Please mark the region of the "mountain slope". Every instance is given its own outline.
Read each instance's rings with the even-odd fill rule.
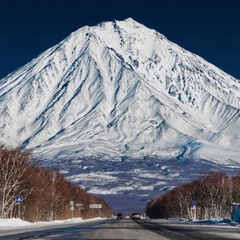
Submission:
[[[203,158],[228,164],[230,160],[240,162],[239,154],[240,134],[238,130],[240,126],[239,114],[240,102],[240,82],[198,56],[187,51],[166,39],[163,35],[140,24],[130,18],[123,21],[104,22],[94,27],[83,27],[21,68],[0,81],[0,133],[2,144],[32,148],[36,154],[40,154],[47,158],[74,158],[92,156],[110,159],[118,159],[124,156],[134,157],[155,156],[162,158]]]

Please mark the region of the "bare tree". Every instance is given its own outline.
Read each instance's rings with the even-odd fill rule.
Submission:
[[[222,172],[211,172],[207,174],[206,174],[199,178],[199,182],[200,182],[202,187],[200,192],[205,197],[201,198],[205,200],[201,202],[202,210],[206,213],[202,214],[207,218],[221,218],[227,215],[229,215],[229,208],[231,199],[232,189],[231,178],[226,174]]]
[[[232,178],[232,202],[240,202],[240,172],[239,174]]]
[[[0,202],[1,206],[0,211],[1,218],[12,217],[13,209],[15,205],[15,197],[18,195],[22,195],[25,197],[29,196],[31,190],[23,188],[23,186],[27,179],[23,179],[22,177],[29,166],[28,161],[29,156],[29,152],[23,152],[18,149],[10,150],[0,146]]]

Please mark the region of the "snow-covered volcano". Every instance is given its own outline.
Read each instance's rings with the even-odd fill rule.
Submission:
[[[73,33],[67,38],[0,81],[0,129],[1,143],[8,146],[32,149],[34,154],[41,156],[46,165],[58,166],[66,176],[94,193],[104,193],[111,194],[124,193],[126,199],[126,193],[139,195],[143,202],[151,196],[167,189],[177,183],[195,177],[198,171],[215,169],[218,164],[234,170],[240,164],[240,122],[239,118],[240,100],[240,81],[227,74],[198,56],[187,51],[175,44],[159,33],[140,24],[130,18],[123,21],[104,22],[94,27],[86,26]]]
[[[124,156],[136,157],[143,156],[157,156],[167,158],[182,156],[196,158],[223,159],[230,159],[239,160],[240,133],[239,129],[240,85],[239,81],[199,57],[185,50],[168,40],[161,34],[140,24],[130,18],[123,21],[104,22],[94,27],[86,26],[73,33],[57,45],[49,49],[32,61],[0,81],[0,130],[1,142],[7,145],[31,148],[37,153],[53,157],[101,156],[103,158],[114,159]]]

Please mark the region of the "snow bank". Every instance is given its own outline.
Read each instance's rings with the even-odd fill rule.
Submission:
[[[83,218],[76,218],[64,220],[59,220],[47,222],[38,222],[32,223],[19,219],[20,218],[2,219],[0,217],[0,231],[3,230],[18,228],[25,227],[39,227],[49,225],[57,225],[69,223],[76,223],[86,221],[93,221],[99,218],[97,218],[86,220],[81,219]]]

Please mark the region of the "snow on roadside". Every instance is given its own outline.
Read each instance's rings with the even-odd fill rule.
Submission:
[[[81,218],[76,218],[64,220],[59,220],[47,222],[38,222],[32,223],[22,220],[18,218],[4,219],[0,218],[0,231],[3,230],[14,229],[24,227],[43,227],[49,225],[57,225],[69,223],[69,224],[76,223],[80,222],[93,221],[100,218],[97,218],[85,220],[84,220]]]
[[[31,226],[32,224],[30,223],[17,218],[5,219],[0,218],[0,230],[4,229],[5,231],[7,227],[8,228],[20,227],[25,226],[23,227],[27,226]]]
[[[169,218],[166,220],[172,223],[178,224],[180,223],[185,224],[191,226],[192,224],[192,226],[196,225],[201,226],[207,226],[211,227],[211,226],[231,227],[240,227],[240,224],[235,222],[232,222],[231,219],[205,219],[201,220],[197,219],[193,219],[177,218]],[[156,219],[152,221],[159,221],[159,219]]]

